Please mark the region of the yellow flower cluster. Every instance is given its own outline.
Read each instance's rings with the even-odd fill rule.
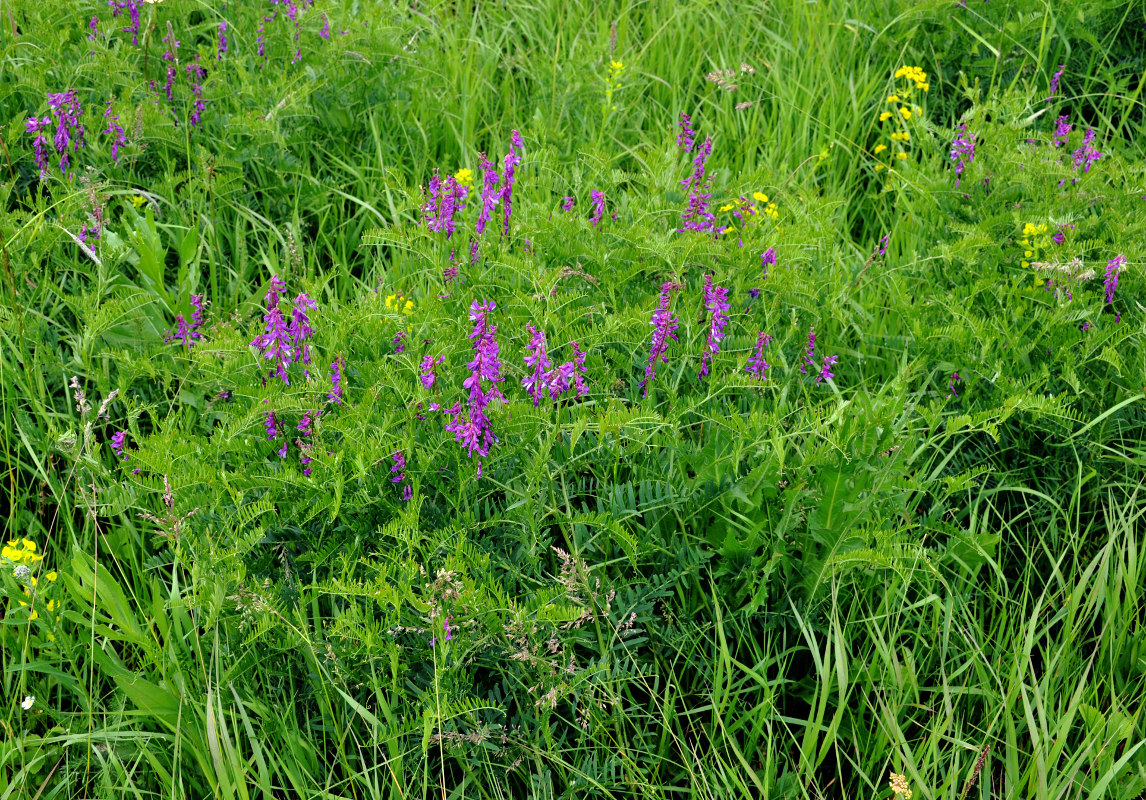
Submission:
[[[22,564],[28,566],[36,564],[43,560],[43,556],[36,553],[37,546],[34,541],[27,539],[11,540],[0,550],[0,556],[11,561],[15,564]]]
[[[387,296],[385,300],[385,304],[388,309],[392,309],[396,311],[400,310],[407,315],[412,313],[414,308],[414,303],[399,293]]]
[[[1038,258],[1039,252],[1049,246],[1048,226],[1044,224],[1038,225],[1026,222],[1022,232],[1023,238],[1020,243],[1024,246],[1024,259],[1021,263],[1023,267],[1030,267],[1030,261]]]
[[[892,110],[884,111],[879,114],[879,123],[885,123],[894,118],[899,129],[891,132],[889,139],[894,143],[891,147],[880,142],[874,149],[874,155],[878,156],[886,150],[892,150],[887,157],[902,160],[907,160],[906,143],[910,141],[910,133],[901,126],[922,113],[922,108],[911,103],[911,96],[915,90],[929,91],[928,75],[921,68],[912,66],[903,66],[896,71],[895,78],[905,80],[902,88],[887,96],[886,102],[897,106]],[[888,165],[881,162],[875,166],[876,172],[886,169]]]
[[[760,213],[773,221],[778,220],[778,206],[765,194],[756,190],[752,196],[758,205],[753,205],[747,198],[741,197],[734,201],[723,205],[718,209],[721,213],[733,212],[733,216],[742,220],[745,227],[751,224],[751,218]],[[726,234],[735,230],[734,225],[728,224],[720,232]]]
[[[0,550],[0,556],[18,566],[22,566],[29,569],[43,560],[43,556],[37,553],[37,546],[34,541],[27,539],[9,540]],[[24,591],[25,596],[31,596],[31,590],[37,586],[38,581],[36,577],[25,572],[28,584]],[[44,577],[49,583],[53,583],[59,578],[55,570],[47,573]],[[49,600],[46,605],[47,611],[55,611],[58,605],[57,601]],[[38,612],[33,608],[29,614],[29,620],[38,620]],[[27,608],[28,602],[20,601],[19,605]]]
[[[606,89],[606,108],[615,110],[616,106],[612,104],[613,94],[621,86],[620,82],[620,78],[624,70],[623,62],[614,60],[611,60],[609,66],[607,75],[605,79]]]
[[[463,186],[468,186],[472,183],[473,177],[473,171],[467,168],[461,168],[454,176],[457,183]]]

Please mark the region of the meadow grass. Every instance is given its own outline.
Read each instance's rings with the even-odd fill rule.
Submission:
[[[1146,263],[1146,6],[1139,1],[499,2],[15,2],[0,10],[0,438],[6,517],[0,572],[0,797],[615,798],[1140,798],[1146,791],[1145,370],[1142,263]],[[445,211],[439,185],[470,169],[465,211]],[[681,146],[680,114],[689,115],[696,142]],[[85,113],[59,131],[72,101]],[[496,205],[480,237],[483,198]]]

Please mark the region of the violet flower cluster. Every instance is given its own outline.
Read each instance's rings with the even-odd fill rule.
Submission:
[[[474,357],[468,364],[471,373],[462,384],[469,392],[468,407],[464,412],[460,401],[444,412],[453,417],[445,426],[445,430],[454,433],[457,441],[466,449],[468,456],[472,458],[475,451],[481,456],[488,456],[490,445],[496,440],[486,410],[492,400],[506,401],[496,384],[505,381],[502,376],[496,334],[497,326],[490,324],[488,315],[496,309],[496,303],[489,301],[482,303],[473,301],[469,317],[474,326],[469,338],[473,341]],[[478,472],[480,478],[481,463],[479,459]]]
[[[723,339],[729,320],[727,313],[731,307],[727,300],[728,288],[713,285],[713,275],[706,275],[704,286],[704,306],[710,313],[709,328],[700,370],[699,377],[706,377],[710,371],[708,365],[710,356],[715,356],[719,349],[719,343]]]
[[[1057,72],[1053,74],[1050,83],[1050,90],[1045,102],[1050,103],[1052,99],[1056,94],[1058,92],[1060,80],[1065,70],[1065,65],[1060,64]]]
[[[423,208],[423,216],[428,230],[435,232],[445,232],[447,241],[456,230],[456,216],[465,211],[465,203],[468,196],[468,187],[461,185],[452,174],[443,183],[435,168],[428,186],[426,203]]]
[[[777,255],[774,248],[768,248],[761,256],[761,268],[763,272],[763,278],[767,279],[769,274],[768,270],[769,266],[774,266],[777,262]]]
[[[310,456],[312,446],[306,441],[313,433],[313,422],[318,418],[319,414],[311,411],[305,411],[296,428],[303,439],[296,439],[296,445],[299,449],[300,457],[300,463],[303,467],[303,475],[309,477],[312,473],[312,467],[308,466],[314,461]]]
[[[648,360],[645,370],[645,377],[639,385],[643,392],[642,396],[647,397],[649,384],[656,376],[657,363],[668,363],[667,352],[669,340],[678,341],[676,334],[678,320],[670,311],[674,294],[680,289],[681,285],[672,281],[666,281],[662,286],[657,306],[652,315],[650,323],[654,328]]]
[[[949,380],[949,392],[948,397],[959,397],[955,384],[962,382],[961,378],[957,372],[953,372]]]
[[[815,346],[816,334],[815,336],[814,326],[809,329],[809,336],[803,363],[801,364],[800,371],[803,374],[807,374],[807,366],[816,366],[813,359],[815,352]]]
[[[181,42],[175,38],[169,24],[168,35],[161,41],[168,46],[160,58],[169,62],[166,72],[166,82],[164,86],[169,103],[174,101],[174,85],[177,74],[178,52]]]
[[[57,153],[60,157],[59,166],[61,173],[66,174],[70,162],[69,147],[73,155],[84,146],[84,128],[80,118],[84,112],[73,89],[60,93],[48,93],[47,98],[50,109],[55,118],[56,129],[54,135],[53,144]],[[35,136],[33,143],[35,162],[40,171],[40,178],[47,176],[47,148],[48,140],[45,132],[53,121],[52,116],[46,116],[39,118],[32,116],[25,121],[25,131]]]
[[[412,498],[412,490],[405,473],[406,465],[406,459],[402,451],[397,450],[392,453],[393,466],[392,464],[390,471],[393,476],[390,481],[397,484],[402,484],[402,498],[407,501]]]
[[[833,355],[831,356],[825,356],[823,360],[823,364],[819,374],[816,379],[817,387],[822,382],[833,378],[835,374],[830,371],[832,366],[838,361],[838,356]]]
[[[967,165],[973,162],[975,155],[975,149],[977,140],[974,133],[968,133],[966,124],[962,123],[956,128],[959,132],[953,141],[950,153],[950,158],[955,164],[956,181],[954,186],[959,187],[961,176]]]
[[[692,128],[690,116],[681,111],[678,126],[678,132],[677,143],[679,148],[685,153],[690,153],[693,149],[695,138],[695,134]]]
[[[222,60],[223,55],[228,52],[228,42],[226,34],[228,24],[226,20],[221,20],[218,26],[218,34],[216,60]]]
[[[512,207],[512,194],[515,182],[515,169],[521,162],[521,154],[517,151],[523,147],[523,140],[516,129],[511,132],[511,139],[509,151],[504,158],[503,172],[504,184],[502,189],[503,225],[503,236],[508,236],[509,232]]]
[[[140,31],[140,10],[143,0],[109,0],[108,5],[113,9],[112,14],[113,18],[119,17],[126,11],[130,20],[130,25],[121,29],[123,32],[132,34],[132,45],[139,46],[138,35]]]
[[[482,173],[481,208],[475,226],[475,234],[482,237],[501,196],[501,192],[498,188],[500,177],[494,168],[494,164],[488,160],[484,152],[481,156],[480,169]]]
[[[529,353],[523,358],[530,371],[522,381],[523,386],[534,401],[536,407],[547,392],[551,400],[555,400],[563,394],[573,389],[578,397],[584,396],[588,391],[584,378],[585,374],[585,355],[578,347],[576,342],[571,343],[574,359],[554,368],[548,357],[545,335],[543,331],[535,329],[531,324],[527,326],[530,333]]]
[[[1104,282],[1105,302],[1110,305],[1113,301],[1121,270],[1125,267],[1126,261],[1126,256],[1120,254],[1111,260],[1107,265],[1104,272]]]
[[[1073,126],[1068,120],[1068,116],[1062,115],[1056,121],[1055,131],[1052,140],[1054,147],[1061,147],[1067,141],[1072,130]]]
[[[1096,135],[1095,129],[1088,129],[1084,137],[1082,144],[1072,155],[1074,167],[1077,170],[1081,168],[1084,173],[1089,172],[1089,170],[1094,163],[1104,156],[1092,145]]]
[[[189,124],[193,127],[199,127],[201,123],[201,114],[206,108],[206,104],[203,98],[202,82],[206,74],[204,69],[200,66],[198,53],[192,63],[185,67],[190,81],[192,94],[194,98],[192,109],[189,115]]]
[[[420,365],[419,376],[421,383],[426,390],[431,390],[436,382],[437,377],[434,369],[445,361],[445,356],[441,356],[436,359],[432,355],[427,355],[423,357]]]
[[[682,215],[682,226],[677,232],[689,231],[706,232],[715,232],[715,215],[709,210],[709,201],[711,194],[708,190],[705,163],[712,150],[712,137],[707,137],[704,142],[697,150],[693,163],[693,172],[681,182],[689,192],[688,207]]]
[[[759,330],[754,355],[750,357],[747,365],[745,371],[759,380],[762,381],[766,380],[765,371],[771,367],[767,362],[764,355],[764,349],[772,342],[772,337],[763,331]]]
[[[572,196],[565,196],[561,205],[561,210],[565,212],[569,212],[573,210],[575,205],[575,198]]]
[[[202,338],[201,327],[204,320],[203,315],[204,301],[202,293],[191,297],[190,302],[194,310],[189,324],[181,313],[176,315],[174,330],[167,331],[164,341],[168,343],[177,342],[184,348],[190,348],[196,340]]]
[[[267,312],[263,317],[265,324],[264,332],[251,341],[251,346],[257,348],[264,359],[273,364],[273,371],[285,385],[290,385],[288,370],[290,364],[302,361],[305,366],[310,364],[310,350],[307,341],[313,333],[309,320],[308,311],[317,307],[306,293],[301,293],[295,298],[290,312],[291,318],[289,323],[280,307],[280,299],[286,288],[285,283],[277,276],[272,276],[265,299]],[[303,373],[309,375],[308,370]]]
[[[593,204],[594,211],[589,220],[594,229],[599,223],[603,217],[605,210],[605,196],[603,192],[599,190],[593,190],[591,193],[591,200]]]
[[[331,402],[337,405],[341,405],[343,397],[343,377],[344,361],[340,355],[330,364],[331,376],[331,391],[327,395],[328,402]]]
[[[112,110],[113,100],[108,100],[107,105],[103,116],[107,123],[107,127],[101,133],[113,136],[111,152],[113,162],[118,163],[118,157],[119,149],[126,144],[126,137],[124,129],[118,124],[119,116],[111,114]]]
[[[126,430],[119,430],[112,435],[110,445],[113,450],[120,459],[124,461],[129,460],[129,456],[125,451],[125,444]]]

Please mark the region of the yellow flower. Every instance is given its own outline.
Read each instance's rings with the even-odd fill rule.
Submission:
[[[902,160],[907,158],[907,154],[904,152],[898,152],[896,155],[897,158]]]
[[[22,543],[25,550],[32,552],[36,552],[36,545],[34,541],[27,539],[22,539]]]
[[[137,210],[142,207],[146,199],[141,195],[133,195],[128,197],[128,199]]]
[[[763,203],[767,203],[769,201],[769,197],[765,194],[760,192],[753,192],[753,198],[759,202]]]
[[[611,60],[610,64],[610,68],[613,73],[616,74],[620,73],[623,69],[624,66],[622,61]]]
[[[892,94],[893,95],[889,95],[886,102],[892,103],[899,102],[900,98],[896,95]]]
[[[882,112],[879,116],[879,122],[883,122],[891,118],[892,114],[891,112]]]
[[[881,163],[876,165],[875,168],[876,171],[880,171],[884,169],[885,169],[885,165]]]
[[[1028,258],[1032,257],[1034,253],[1030,250],[1025,250],[1024,252],[1024,256]]]
[[[878,154],[887,149],[887,145],[879,144],[874,149],[874,154]]]
[[[905,107],[900,107],[899,112],[905,120],[910,120],[912,116],[911,110]]]
[[[929,91],[929,83],[925,82],[917,84],[918,88],[922,89],[925,92]]]
[[[407,300],[403,309],[404,313],[408,314],[412,313],[414,306],[413,301]]]
[[[731,226],[727,226],[729,227],[724,228],[722,232],[722,233],[726,234],[731,232],[735,229]]]
[[[1024,261],[1021,262],[1021,266],[1025,268],[1028,267],[1029,267],[1029,262],[1028,262],[1024,260]]]
[[[45,577],[49,582],[55,582],[58,577],[58,573],[55,571],[51,571],[46,574]]]
[[[454,176],[455,179],[460,185],[467,186],[473,181],[473,171],[467,168],[462,168]]]
[[[48,611],[52,611],[56,609],[57,604],[55,600],[50,600],[46,603],[46,607]]]
[[[395,295],[388,295],[385,300],[385,304],[387,308],[391,308],[397,296]]]
[[[719,210],[722,212],[726,212],[734,208],[734,204],[729,204],[721,206]]]

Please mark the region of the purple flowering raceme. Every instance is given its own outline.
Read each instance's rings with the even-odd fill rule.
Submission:
[[[605,196],[603,192],[598,190],[591,191],[591,199],[594,206],[594,211],[590,219],[591,225],[595,228],[601,220],[604,214],[605,208]]]
[[[503,212],[503,236],[508,236],[509,232],[512,207],[512,194],[515,182],[515,169],[521,162],[521,156],[518,150],[523,148],[523,141],[518,131],[514,129],[511,133],[511,139],[509,151],[504,158],[503,172],[504,178],[504,183],[501,193]]]
[[[522,385],[533,400],[537,408],[548,384],[547,377],[552,365],[547,355],[545,335],[543,331],[535,329],[533,324],[527,325],[530,335],[529,351],[523,360],[530,371],[522,381]]]
[[[1121,270],[1125,267],[1126,261],[1125,255],[1119,254],[1107,264],[1104,274],[1104,282],[1105,302],[1110,305],[1113,301]]]
[[[177,74],[178,56],[178,52],[181,42],[174,37],[174,33],[169,24],[167,36],[161,41],[168,46],[160,58],[169,62],[166,72],[166,82],[164,86],[169,102],[174,102],[174,84]]]
[[[574,354],[574,359],[575,371],[573,376],[574,384],[574,390],[577,397],[582,397],[588,394],[588,388],[584,378],[587,374],[585,364],[586,358],[586,354],[580,350],[577,341],[571,341],[571,348]]]
[[[477,237],[471,238],[470,250],[470,265],[475,267],[478,262],[479,258],[479,245]]]
[[[1060,147],[1066,143],[1072,130],[1073,126],[1068,120],[1068,116],[1064,115],[1057,118],[1053,140],[1053,146]]]
[[[1074,166],[1076,170],[1081,168],[1084,173],[1089,172],[1089,170],[1094,163],[1103,157],[1103,154],[1096,149],[1093,145],[1096,133],[1094,129],[1088,129],[1085,135],[1081,146],[1072,155]]]
[[[343,397],[343,376],[344,362],[342,357],[338,356],[330,365],[331,375],[331,392],[327,394],[328,401],[336,404],[341,405]]]
[[[222,60],[224,54],[228,53],[228,42],[226,34],[228,24],[226,20],[219,21],[218,30],[217,47],[216,60]]]
[[[436,359],[430,355],[423,356],[420,366],[420,380],[423,386],[427,390],[431,390],[436,382],[435,368],[445,362],[445,356],[441,356]]]
[[[959,397],[955,384],[962,382],[962,380],[957,372],[953,372],[949,380],[949,392],[948,397]]]
[[[690,116],[681,111],[678,126],[678,132],[677,143],[679,148],[685,153],[691,153],[695,140],[695,134],[692,128]]]
[[[496,326],[489,323],[488,314],[496,309],[496,304],[490,301],[483,303],[473,301],[469,319],[475,323],[469,338],[473,341],[474,357],[468,365],[471,374],[462,384],[469,391],[468,408],[464,411],[460,402],[444,412],[453,418],[444,426],[446,431],[454,433],[457,441],[466,449],[468,456],[472,458],[475,451],[481,456],[488,456],[489,448],[496,439],[486,412],[489,403],[494,399],[505,400],[496,384],[504,381],[500,373],[499,350],[496,338]],[[481,460],[478,464],[478,477],[481,477]]]
[[[294,337],[291,331],[294,326],[285,319],[279,306],[280,295],[285,289],[285,284],[276,276],[272,276],[269,289],[265,298],[267,305],[267,313],[263,317],[265,324],[264,334],[257,335],[250,345],[260,350],[262,357],[274,364],[274,371],[286,386],[290,384],[287,366],[297,360],[294,351]]]
[[[177,342],[184,348],[190,348],[202,335],[199,329],[203,323],[203,295],[192,295],[191,302],[194,309],[189,325],[181,313],[176,315],[174,331],[168,330],[164,340],[166,343]]]
[[[184,67],[190,80],[191,90],[194,100],[191,112],[189,116],[189,124],[193,127],[199,127],[201,123],[201,114],[206,108],[206,104],[203,98],[202,82],[206,74],[205,70],[200,66],[198,53],[192,63]]]
[[[330,24],[326,13],[322,13],[323,24],[317,35],[325,41],[329,41],[330,37]]]
[[[389,472],[395,476],[391,478],[391,482],[396,483],[402,483],[407,479],[404,471],[406,467],[406,461],[403,451],[397,450],[392,453],[393,464]]]
[[[834,378],[834,373],[831,372],[831,367],[833,367],[838,360],[838,356],[825,356],[823,360],[823,364],[819,374],[816,379],[817,387],[821,382]]]
[[[803,363],[800,368],[801,374],[807,374],[806,367],[810,366],[814,367],[815,365],[813,358],[815,349],[815,337],[814,326],[809,329],[809,336]]]
[[[89,22],[89,30],[88,41],[96,41],[99,34],[98,28],[99,20],[97,16],[92,16]]]
[[[961,123],[957,128],[958,134],[953,140],[950,155],[951,160],[955,163],[955,170],[956,178],[955,187],[959,186],[961,176],[967,165],[973,162],[975,156],[976,138],[975,134],[968,133],[966,123]]]
[[[143,0],[109,0],[108,4],[113,8],[112,14],[113,18],[119,17],[126,11],[131,22],[128,26],[121,29],[124,33],[131,33],[133,45],[138,46],[138,35],[140,31],[140,10]]]
[[[682,185],[689,191],[689,200],[688,207],[682,215],[682,226],[677,231],[715,232],[715,215],[709,210],[709,201],[711,194],[708,190],[708,182],[705,165],[712,148],[712,138],[708,136],[699,148],[693,161],[694,168],[692,173],[682,181]]]
[[[398,354],[404,352],[405,348],[406,331],[399,331],[392,341],[395,346],[393,353]]]
[[[266,23],[274,21],[277,17],[277,9],[272,15],[264,17],[257,30],[256,41],[257,55],[263,58],[265,64],[265,29]],[[259,65],[261,70],[262,64]]]
[[[119,116],[111,114],[114,98],[108,100],[106,109],[103,116],[107,123],[107,127],[101,133],[113,136],[111,154],[114,162],[118,164],[118,157],[119,149],[126,144],[126,138],[124,130],[118,123]]]
[[[774,248],[768,248],[761,256],[761,268],[763,272],[763,278],[768,279],[768,270],[769,266],[774,266],[777,262],[777,255]]]
[[[125,461],[129,460],[129,454],[125,453],[125,446],[126,430],[119,430],[112,435],[110,445],[114,452],[121,460]]]
[[[483,235],[501,196],[501,192],[498,188],[500,177],[494,168],[494,164],[488,160],[485,154],[481,154],[480,168],[482,175],[481,208],[476,221],[475,231],[478,236]]]
[[[645,370],[645,376],[639,385],[643,392],[642,396],[647,397],[649,383],[656,377],[657,363],[668,363],[667,352],[669,339],[678,341],[676,334],[678,323],[677,318],[670,311],[673,297],[682,285],[672,281],[666,281],[662,286],[657,306],[652,315],[650,323],[654,328],[648,360]]]
[[[572,196],[564,196],[563,201],[561,205],[561,210],[565,212],[569,212],[573,210],[575,205],[575,198]]]
[[[93,190],[90,195],[91,209],[89,212],[89,218],[90,222],[86,223],[82,226],[78,237],[81,242],[87,243],[90,241],[99,240],[101,235],[104,219],[104,209],[99,197]]]
[[[296,445],[299,449],[300,457],[300,463],[303,467],[303,475],[309,477],[312,473],[312,468],[309,466],[313,460],[310,456],[311,446],[306,440],[313,434],[313,421],[319,417],[319,413],[306,410],[296,428],[300,433],[303,438],[296,440]]]
[[[59,166],[62,173],[66,173],[70,160],[68,153],[69,145],[73,154],[77,153],[79,149],[84,147],[84,128],[80,119],[84,112],[73,89],[60,93],[48,93],[47,97],[49,106],[56,117],[56,129],[54,137],[55,148],[60,157]]]
[[[709,373],[708,361],[710,356],[715,356],[719,349],[719,343],[723,339],[729,320],[727,313],[731,307],[727,300],[728,288],[713,285],[713,275],[706,275],[704,286],[704,306],[710,313],[709,329],[703,355],[701,368],[698,377],[706,377]]]
[[[52,121],[50,115],[39,118],[32,116],[27,119],[25,125],[26,132],[34,135],[33,145],[35,162],[40,171],[40,179],[47,178],[47,147],[49,140],[45,134]]]
[[[1053,74],[1050,83],[1050,89],[1049,94],[1045,101],[1046,103],[1050,103],[1052,99],[1056,94],[1058,92],[1060,80],[1065,70],[1065,65],[1060,64],[1057,72]]]
[[[772,337],[763,331],[759,331],[754,354],[749,360],[747,365],[745,371],[762,381],[766,380],[765,371],[771,367],[767,362],[764,355],[764,349],[772,342]]]
[[[294,345],[294,364],[300,361],[305,365],[311,364],[310,346],[308,342],[314,331],[310,326],[308,311],[316,308],[316,303],[305,293],[300,293],[294,300],[292,310],[292,317],[288,331]],[[309,378],[309,372],[305,373]]]

